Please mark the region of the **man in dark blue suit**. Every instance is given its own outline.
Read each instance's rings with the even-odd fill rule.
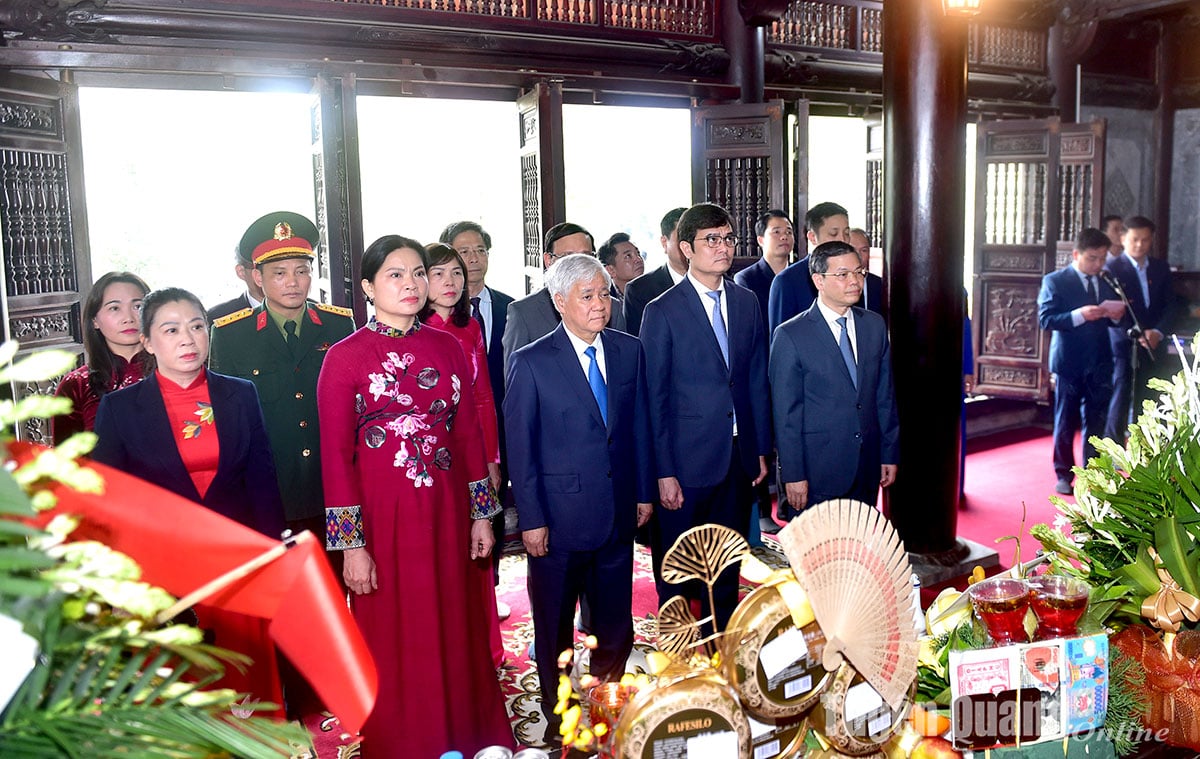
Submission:
[[[772,280],[768,301],[768,334],[773,335],[775,329],[786,320],[808,309],[817,296],[817,291],[812,282],[808,264],[810,258],[806,256],[782,271]],[[809,209],[805,216],[806,236],[809,245],[814,247],[828,241],[837,240],[849,243],[849,224],[848,213],[844,207],[832,202],[823,202]]]
[[[467,267],[465,274],[472,315],[479,323],[486,348],[489,374],[497,416],[500,448],[501,484],[498,495],[502,504],[508,506],[506,497],[508,479],[503,407],[505,393],[503,336],[506,324],[508,307],[514,300],[511,296],[487,286],[485,280],[488,270],[492,237],[482,226],[473,221],[460,221],[446,226],[438,240],[453,247],[462,257]],[[499,565],[503,550],[505,531],[505,517],[502,509],[492,520],[493,532],[496,537],[497,547],[492,553],[494,585],[499,583]],[[499,619],[505,619],[512,613],[507,604],[497,600]]]
[[[755,226],[756,238],[762,255],[755,263],[739,271],[734,277],[735,283],[752,291],[758,300],[763,325],[769,324],[768,309],[770,286],[776,275],[788,266],[795,249],[795,240],[792,222],[782,209],[771,209],[759,216]],[[772,534],[777,533],[781,526],[771,518],[772,500],[768,484],[764,481],[756,489],[756,505],[751,516],[751,544],[755,544],[755,531]],[[764,336],[769,342],[770,334],[764,329]],[[769,469],[774,465],[773,460],[768,460]]]
[[[1052,330],[1049,368],[1055,379],[1053,464],[1057,480],[1056,493],[1071,494],[1074,460],[1072,449],[1075,435],[1080,430],[1082,412],[1082,464],[1096,454],[1089,440],[1092,436],[1103,437],[1112,391],[1112,353],[1107,327],[1120,323],[1126,309],[1117,294],[1099,275],[1104,265],[1110,241],[1104,233],[1094,228],[1084,228],[1077,237],[1071,265],[1043,276],[1038,302],[1038,321],[1041,329]]]
[[[773,335],[769,366],[776,439],[782,479],[790,506],[796,511],[830,499],[848,497],[874,506],[880,487],[888,487],[895,480],[899,455],[899,423],[894,401],[888,332],[881,316],[855,305],[861,298],[865,272],[857,252],[849,243],[833,241],[816,246],[808,259],[818,298],[805,312],[784,322]]]
[[[687,262],[679,250],[677,232],[678,221],[687,208],[681,207],[670,210],[660,221],[661,243],[668,260],[666,264],[631,281],[626,287],[623,298],[622,306],[626,332],[635,336],[639,334],[644,310],[647,304],[682,280],[687,271]]]
[[[660,506],[655,512],[656,533],[653,548],[657,560],[688,528],[712,522],[746,534],[749,520],[751,489],[766,477],[766,456],[770,451],[770,416],[766,364],[767,346],[757,300],[751,292],[724,279],[732,263],[737,239],[728,213],[719,206],[705,202],[689,208],[680,219],[677,232],[680,248],[690,264],[686,278],[646,306],[640,335],[647,359]],[[714,587],[716,626],[723,630],[737,602],[738,573],[736,567],[723,573]],[[657,580],[660,603],[679,593],[706,606],[707,598],[698,582],[676,587]]]
[[[1141,411],[1144,400],[1153,397],[1153,391],[1148,390],[1147,381],[1153,376],[1170,376],[1179,366],[1170,360],[1164,336],[1170,327],[1174,301],[1170,267],[1165,260],[1150,257],[1156,225],[1144,216],[1130,216],[1124,223],[1124,231],[1121,236],[1123,252],[1109,260],[1105,268],[1118,283],[1128,299],[1137,325],[1144,332],[1137,342],[1141,349],[1134,353],[1133,342],[1126,326],[1109,328],[1109,337],[1113,355],[1112,393],[1104,436],[1123,444],[1131,412],[1130,403],[1132,397],[1132,412],[1135,418]]]
[[[586,597],[590,605],[590,629],[599,643],[591,655],[590,673],[602,679],[620,678],[633,641],[631,614],[634,533],[650,516],[655,489],[645,361],[639,340],[606,326],[610,317],[610,277],[595,256],[578,254],[564,257],[547,272],[547,288],[563,320],[554,331],[511,354],[505,410],[510,472],[523,538],[529,557],[528,587],[536,637],[536,658],[541,684],[543,714],[552,728],[556,724],[557,656],[573,644],[572,618],[577,600]]]
[[[733,275],[735,283],[752,291],[758,298],[763,324],[769,324],[768,311],[770,288],[775,276],[787,267],[795,250],[795,240],[792,222],[782,209],[771,209],[762,214],[756,221],[755,230],[761,255],[757,261]]]

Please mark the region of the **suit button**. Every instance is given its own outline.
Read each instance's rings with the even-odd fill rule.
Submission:
[[[252,375],[254,376],[258,376],[260,374],[260,370],[258,369],[253,369],[252,371]]]
[[[734,382],[732,379],[729,383],[729,386],[732,387],[734,386]]]
[[[304,457],[309,457],[311,454],[311,450],[306,448],[302,450],[301,455]]]
[[[302,392],[298,392],[294,395],[296,399],[302,399],[304,398],[304,394]]]
[[[307,428],[308,424],[307,420],[301,420],[299,423],[299,427],[303,428]]]
[[[732,418],[734,414],[732,413],[734,412],[728,412],[727,414],[727,418]]]
[[[611,479],[612,477],[612,473],[610,469],[606,474],[606,477]]]
[[[857,439],[861,439],[862,437],[862,436],[861,432],[857,433],[856,432],[855,436]]]
[[[613,443],[613,440],[611,436],[607,439],[608,446],[609,445],[610,447]]]

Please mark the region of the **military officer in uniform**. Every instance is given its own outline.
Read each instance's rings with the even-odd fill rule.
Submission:
[[[312,277],[312,257],[320,236],[314,223],[300,214],[276,211],[260,218],[247,229],[239,244],[239,255],[254,263],[253,279],[264,292],[264,302],[256,308],[245,308],[213,321],[209,365],[214,371],[251,380],[257,388],[271,445],[287,526],[295,533],[307,529],[324,541],[325,527],[316,390],[318,376],[328,348],[354,331],[352,310],[308,300]],[[283,667],[289,714],[311,697],[306,683]],[[336,577],[341,579],[340,552],[328,553]]]

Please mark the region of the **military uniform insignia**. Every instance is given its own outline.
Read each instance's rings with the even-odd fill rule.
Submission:
[[[349,318],[353,318],[353,310],[350,308],[340,307],[335,305],[323,303],[315,304],[317,309]]]
[[[266,309],[264,307],[258,314],[256,327],[257,331],[261,331],[266,328],[268,321],[268,317]]]
[[[254,309],[248,307],[214,320],[213,327],[221,327],[240,320],[252,314]]]
[[[323,325],[319,317],[314,308],[310,306],[307,310],[307,313],[311,321],[316,325]]]

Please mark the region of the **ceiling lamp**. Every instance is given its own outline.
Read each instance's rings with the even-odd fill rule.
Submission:
[[[942,0],[944,12],[945,16],[969,17],[973,17],[979,14],[981,10],[981,0]]]

